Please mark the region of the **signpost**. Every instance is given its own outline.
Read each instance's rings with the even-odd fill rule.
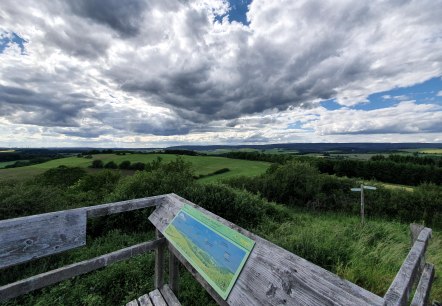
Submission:
[[[242,234],[228,227],[188,205],[185,204],[165,230],[164,234],[171,243],[204,278],[224,300],[227,298],[247,259],[254,246],[255,242]]]
[[[351,191],[356,192],[360,192],[361,194],[361,223],[364,224],[365,222],[365,210],[364,193],[364,189],[371,190],[376,190],[377,188],[372,186],[368,186],[361,184],[360,188],[351,188]]]

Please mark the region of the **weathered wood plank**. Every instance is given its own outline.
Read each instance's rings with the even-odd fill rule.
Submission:
[[[82,246],[86,245],[86,215],[85,211],[71,210],[56,212],[12,219],[0,221],[0,269],[18,264],[46,256]]]
[[[423,225],[413,223],[411,224],[410,225],[410,229],[411,243],[411,247],[417,239],[420,233],[424,227]]]
[[[152,223],[162,232],[185,203],[192,206],[224,224],[234,229],[255,241],[256,244],[238,279],[226,301],[223,300],[174,248],[170,248],[175,255],[217,302],[221,305],[347,305],[383,305],[382,298],[315,265],[217,216],[184,199],[172,194],[167,196],[171,199],[156,208],[149,218]]]
[[[417,287],[416,292],[411,303],[411,306],[423,306],[427,305],[428,300],[430,293],[430,292],[435,271],[434,272],[434,267],[432,264],[426,263],[423,270],[422,275],[419,282]]]
[[[171,289],[168,284],[165,284],[160,290],[161,293],[164,298],[164,299],[169,306],[181,306],[181,304]]]
[[[125,305],[128,306],[139,306],[138,302],[136,301],[138,300],[134,300],[129,302]]]
[[[166,302],[158,289],[156,289],[148,294],[151,300],[153,305],[156,306],[168,306]]]
[[[425,261],[425,253],[428,245],[428,241],[431,235],[431,229],[425,228],[420,232],[416,241],[410,251],[390,287],[384,297],[386,306],[398,306],[407,305],[410,295],[410,293],[419,273],[420,268]]]
[[[169,247],[169,284],[170,288],[174,294],[178,295],[179,293],[179,262],[173,252],[171,252],[170,247],[170,243],[168,243]]]
[[[80,208],[80,210],[87,210],[87,218],[93,218],[108,215],[130,211],[144,208],[151,207],[161,204],[165,200],[167,195],[162,195],[158,196],[135,199],[118,202]]]
[[[148,294],[146,294],[138,298],[138,300],[139,306],[153,306],[153,305],[150,299]]]
[[[154,284],[155,288],[160,288],[163,286],[164,282],[164,260],[165,246],[163,245],[158,247],[155,251],[155,271]],[[157,229],[156,232],[156,238],[159,239],[164,237]]]
[[[158,247],[165,244],[166,240],[165,238],[155,240],[139,244],[104,255],[88,260],[66,266],[22,280],[0,287],[0,301],[2,301],[16,297],[30,292],[56,283],[73,277],[87,273],[100,268],[105,267],[113,263],[127,259],[152,250]]]

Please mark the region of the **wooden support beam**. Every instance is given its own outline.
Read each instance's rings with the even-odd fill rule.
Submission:
[[[179,262],[174,253],[171,249],[175,250],[171,244],[167,244],[169,245],[169,284],[170,288],[175,295],[179,295]]]
[[[30,292],[56,283],[70,278],[90,272],[109,265],[113,263],[127,259],[150,251],[161,245],[164,245],[166,241],[165,238],[155,240],[139,244],[110,253],[88,260],[66,266],[22,280],[0,287],[0,301],[4,301]]]
[[[154,284],[155,288],[160,288],[163,286],[164,282],[164,257],[165,247],[166,246],[162,245],[155,249],[155,273]],[[160,239],[164,237],[161,233],[161,232],[156,229],[156,239]]]
[[[427,305],[428,300],[434,276],[435,270],[434,272],[434,267],[432,264],[426,263],[423,270],[419,283],[417,287],[416,292],[411,303],[411,306],[423,306]]]

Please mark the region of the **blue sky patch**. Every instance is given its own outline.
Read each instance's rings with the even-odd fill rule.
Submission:
[[[335,99],[330,99],[328,100],[322,101],[320,104],[321,106],[326,108],[328,110],[336,110],[342,108],[343,106],[337,103]]]
[[[415,100],[417,104],[442,104],[442,96],[437,96],[438,92],[442,91],[442,79],[438,77],[409,87],[396,88],[391,90],[370,95],[367,99],[371,102],[356,105],[353,109],[366,110],[371,110],[389,107],[393,106],[403,101]]]
[[[403,101],[415,100],[417,104],[435,104],[442,105],[442,96],[438,96],[438,92],[442,94],[442,78],[437,77],[412,86],[397,88],[391,90],[373,94],[368,97],[369,102],[358,104],[352,107],[352,109],[369,111],[370,110],[392,107]],[[342,106],[337,103],[335,99],[329,99],[320,103],[320,105],[324,107],[328,110],[337,110],[344,106]]]
[[[229,12],[228,13],[224,15],[216,16],[215,19],[216,20],[221,22],[224,17],[228,15],[228,18],[229,22],[236,21],[241,23],[245,25],[249,25],[251,23],[247,21],[247,17],[246,15],[248,11],[248,7],[252,1],[253,0],[229,0],[230,8]]]
[[[12,43],[16,44],[20,47],[22,56],[24,53],[25,55],[25,43],[27,43],[27,41],[15,33],[13,31],[12,35],[3,37],[0,38],[0,54],[4,52],[10,45]]]

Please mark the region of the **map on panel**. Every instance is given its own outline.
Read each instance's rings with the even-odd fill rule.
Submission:
[[[227,298],[250,253],[254,246],[255,242],[247,237],[215,220],[189,205],[184,205],[172,221],[167,227],[164,234],[171,243],[204,278],[224,300]]]

